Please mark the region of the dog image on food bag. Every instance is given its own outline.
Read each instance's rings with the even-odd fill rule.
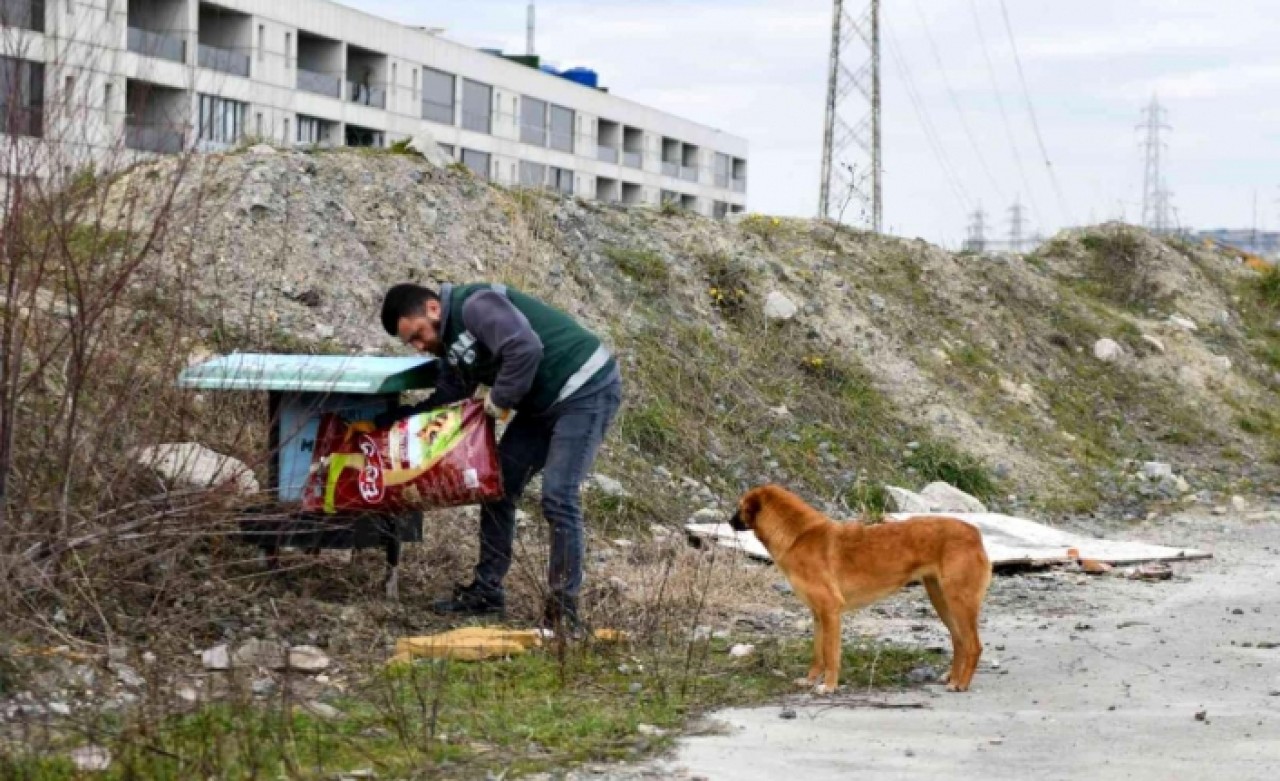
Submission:
[[[841,660],[841,613],[856,610],[885,598],[911,582],[922,580],[930,601],[951,635],[954,656],[946,679],[948,691],[967,692],[982,651],[978,628],[979,613],[993,572],[978,529],[953,517],[929,516],[873,525],[834,522],[783,487],[769,484],[744,493],[729,524],[737,531],[753,531],[799,596],[812,610],[815,621],[814,655],[807,677],[795,681],[798,686],[813,686],[816,693],[828,693],[837,689]]]

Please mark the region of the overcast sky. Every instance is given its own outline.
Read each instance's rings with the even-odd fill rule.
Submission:
[[[1027,208],[1030,229],[1051,233],[1063,225],[1117,218],[1140,221],[1142,196],[1141,111],[1157,92],[1168,113],[1166,177],[1179,224],[1192,227],[1251,227],[1255,190],[1261,228],[1280,228],[1280,52],[1280,11],[1275,0],[1005,0],[1043,140],[1061,189],[1055,188],[1034,135],[998,0],[887,0],[883,3],[884,181],[886,230],[954,246],[963,241],[970,214],[981,203],[996,238],[1008,234],[1008,207],[1019,196]],[[593,66],[611,92],[744,136],[750,141],[750,210],[811,217],[816,211],[831,7],[829,0],[540,0],[538,51],[559,67]],[[526,0],[344,0],[347,4],[403,22],[444,27],[446,37],[468,44],[523,53]],[[912,84],[936,133],[936,154],[910,96]]]

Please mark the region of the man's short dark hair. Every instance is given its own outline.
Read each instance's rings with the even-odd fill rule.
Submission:
[[[381,314],[381,323],[389,335],[398,336],[399,321],[403,318],[424,315],[426,304],[430,301],[438,301],[440,296],[434,291],[416,284],[404,283],[396,285],[389,289],[384,298]]]

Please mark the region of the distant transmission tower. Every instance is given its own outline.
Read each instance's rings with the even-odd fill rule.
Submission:
[[[529,2],[527,10],[527,26],[526,55],[531,57],[536,54],[535,41],[536,14],[534,2]]]
[[[1010,222],[1009,240],[1011,252],[1018,253],[1022,251],[1024,244],[1024,228],[1026,223],[1024,215],[1024,209],[1019,199],[1015,199],[1014,204],[1009,208]]]
[[[972,215],[968,230],[968,236],[964,244],[964,250],[980,253],[984,252],[986,248],[986,214],[980,206]]]
[[[819,218],[838,218],[850,201],[856,201],[868,216],[872,231],[880,232],[882,228],[880,32],[880,0],[872,0],[856,15],[848,9],[867,0],[834,0],[819,202]],[[851,115],[859,118],[852,125],[846,117]]]
[[[1157,234],[1168,234],[1173,226],[1170,201],[1171,193],[1166,187],[1162,167],[1162,153],[1165,147],[1161,134],[1172,129],[1165,121],[1165,111],[1158,101],[1158,97],[1153,96],[1151,103],[1143,112],[1146,120],[1138,127],[1147,133],[1143,143],[1145,154],[1143,201],[1143,225]]]

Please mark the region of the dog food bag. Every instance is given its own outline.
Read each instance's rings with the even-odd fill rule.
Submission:
[[[476,504],[504,496],[497,451],[494,421],[484,411],[482,401],[471,400],[411,416],[374,433],[348,433],[348,423],[335,413],[322,416],[309,474],[303,490],[303,510],[328,514],[365,511],[393,511],[437,508]]]

